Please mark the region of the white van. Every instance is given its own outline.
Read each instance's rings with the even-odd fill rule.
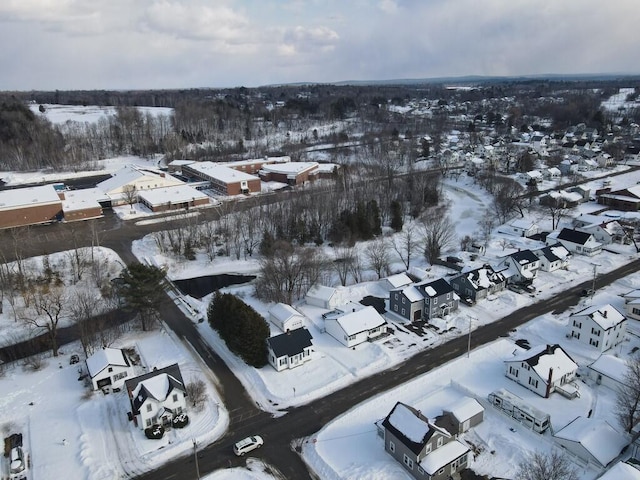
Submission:
[[[239,441],[233,445],[233,450],[236,456],[242,456],[247,453],[262,446],[264,443],[262,437],[255,435],[256,436],[251,436]]]

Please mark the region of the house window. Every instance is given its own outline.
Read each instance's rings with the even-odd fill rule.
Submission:
[[[414,463],[412,459],[405,454],[404,453],[403,462],[409,469],[413,470],[413,465]]]
[[[286,365],[287,361],[287,359],[283,357],[283,358],[280,359],[279,364],[280,366],[285,365]]]
[[[395,451],[395,445],[393,441],[390,441],[389,444],[389,448],[390,452],[394,453]]]
[[[451,299],[451,294],[449,293],[447,293],[447,298],[446,296],[447,300],[449,300]]]
[[[120,372],[122,373],[115,374],[113,377],[114,381],[116,381],[120,379],[125,378],[127,376],[127,372]]]
[[[393,308],[395,312],[398,312],[398,305],[396,304],[394,304]]]
[[[632,308],[632,314],[639,315],[640,315],[640,309],[636,308]]]
[[[109,373],[113,372],[113,367],[108,367],[108,371]]]
[[[405,313],[405,311],[404,307],[401,311],[401,313],[404,317]]]
[[[147,404],[146,409],[147,412],[151,412],[152,410],[152,406],[151,404]]]
[[[418,467],[417,469],[419,474],[424,475],[425,472],[423,468],[419,466]]]
[[[151,426],[152,422],[152,420],[150,419],[146,419],[146,422],[145,423],[147,427]]]
[[[426,446],[425,454],[426,452],[427,454],[431,452],[432,448],[431,443],[428,443]]]
[[[406,303],[406,299],[404,296],[402,299],[402,304],[405,305]]]
[[[177,393],[174,393],[172,397],[174,403],[178,402],[178,397]]]
[[[438,475],[442,475],[444,473],[445,469],[443,468],[438,471]]]

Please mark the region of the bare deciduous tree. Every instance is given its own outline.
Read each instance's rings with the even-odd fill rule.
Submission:
[[[371,242],[364,253],[367,267],[374,271],[380,279],[389,272],[390,257],[389,252],[389,244],[385,238],[378,238]]]
[[[197,379],[185,385],[187,396],[190,400],[192,407],[197,408],[201,407],[204,403],[207,397],[206,390],[206,386],[203,380]]]
[[[540,452],[535,452],[528,455],[525,459],[520,462],[516,476],[517,480],[578,480],[578,476],[577,472],[573,467],[567,457],[555,451],[550,454]]]
[[[352,266],[355,260],[355,254],[356,256],[355,248],[351,246],[337,246],[334,248],[335,258],[332,264],[333,268],[338,275],[340,281],[342,286],[346,286],[349,273],[351,272]]]
[[[422,230],[424,255],[431,264],[438,258],[443,250],[452,245],[455,240],[455,228],[446,212],[438,212],[434,210],[425,215]]]
[[[415,225],[411,223],[409,224],[405,224],[402,231],[394,236],[391,243],[393,249],[398,254],[406,269],[408,270],[410,266],[411,255],[413,254],[418,244],[418,237]]]
[[[34,288],[31,308],[25,311],[22,318],[25,323],[37,330],[44,330],[49,338],[51,349],[54,357],[58,357],[58,345],[57,340],[58,326],[60,321],[65,315],[68,302],[64,287],[58,286],[42,285]]]
[[[524,192],[523,187],[513,179],[507,178],[502,178],[495,185],[494,193],[493,208],[498,220],[501,224],[506,222],[513,213],[517,213],[524,218],[524,201],[522,196]]]
[[[125,185],[122,190],[123,198],[126,203],[130,205],[131,212],[135,211],[132,206],[138,202],[138,193],[135,185]]]
[[[621,426],[628,432],[631,432],[633,428],[640,420],[640,354],[636,354],[627,360],[627,369],[625,373],[622,386],[618,389],[615,407],[615,413]]]

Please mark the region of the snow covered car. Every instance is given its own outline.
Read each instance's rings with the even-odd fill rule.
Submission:
[[[238,456],[242,456],[249,452],[254,450],[260,447],[264,444],[262,437],[255,435],[256,436],[251,436],[239,441],[233,445],[233,449],[234,453]]]

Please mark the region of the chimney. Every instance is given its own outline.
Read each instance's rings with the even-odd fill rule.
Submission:
[[[553,368],[550,368],[549,371],[549,375],[546,390],[545,394],[545,398],[549,398],[551,392],[552,382],[553,372]]]
[[[602,313],[603,317],[606,318],[607,318],[607,310],[605,309]]]

